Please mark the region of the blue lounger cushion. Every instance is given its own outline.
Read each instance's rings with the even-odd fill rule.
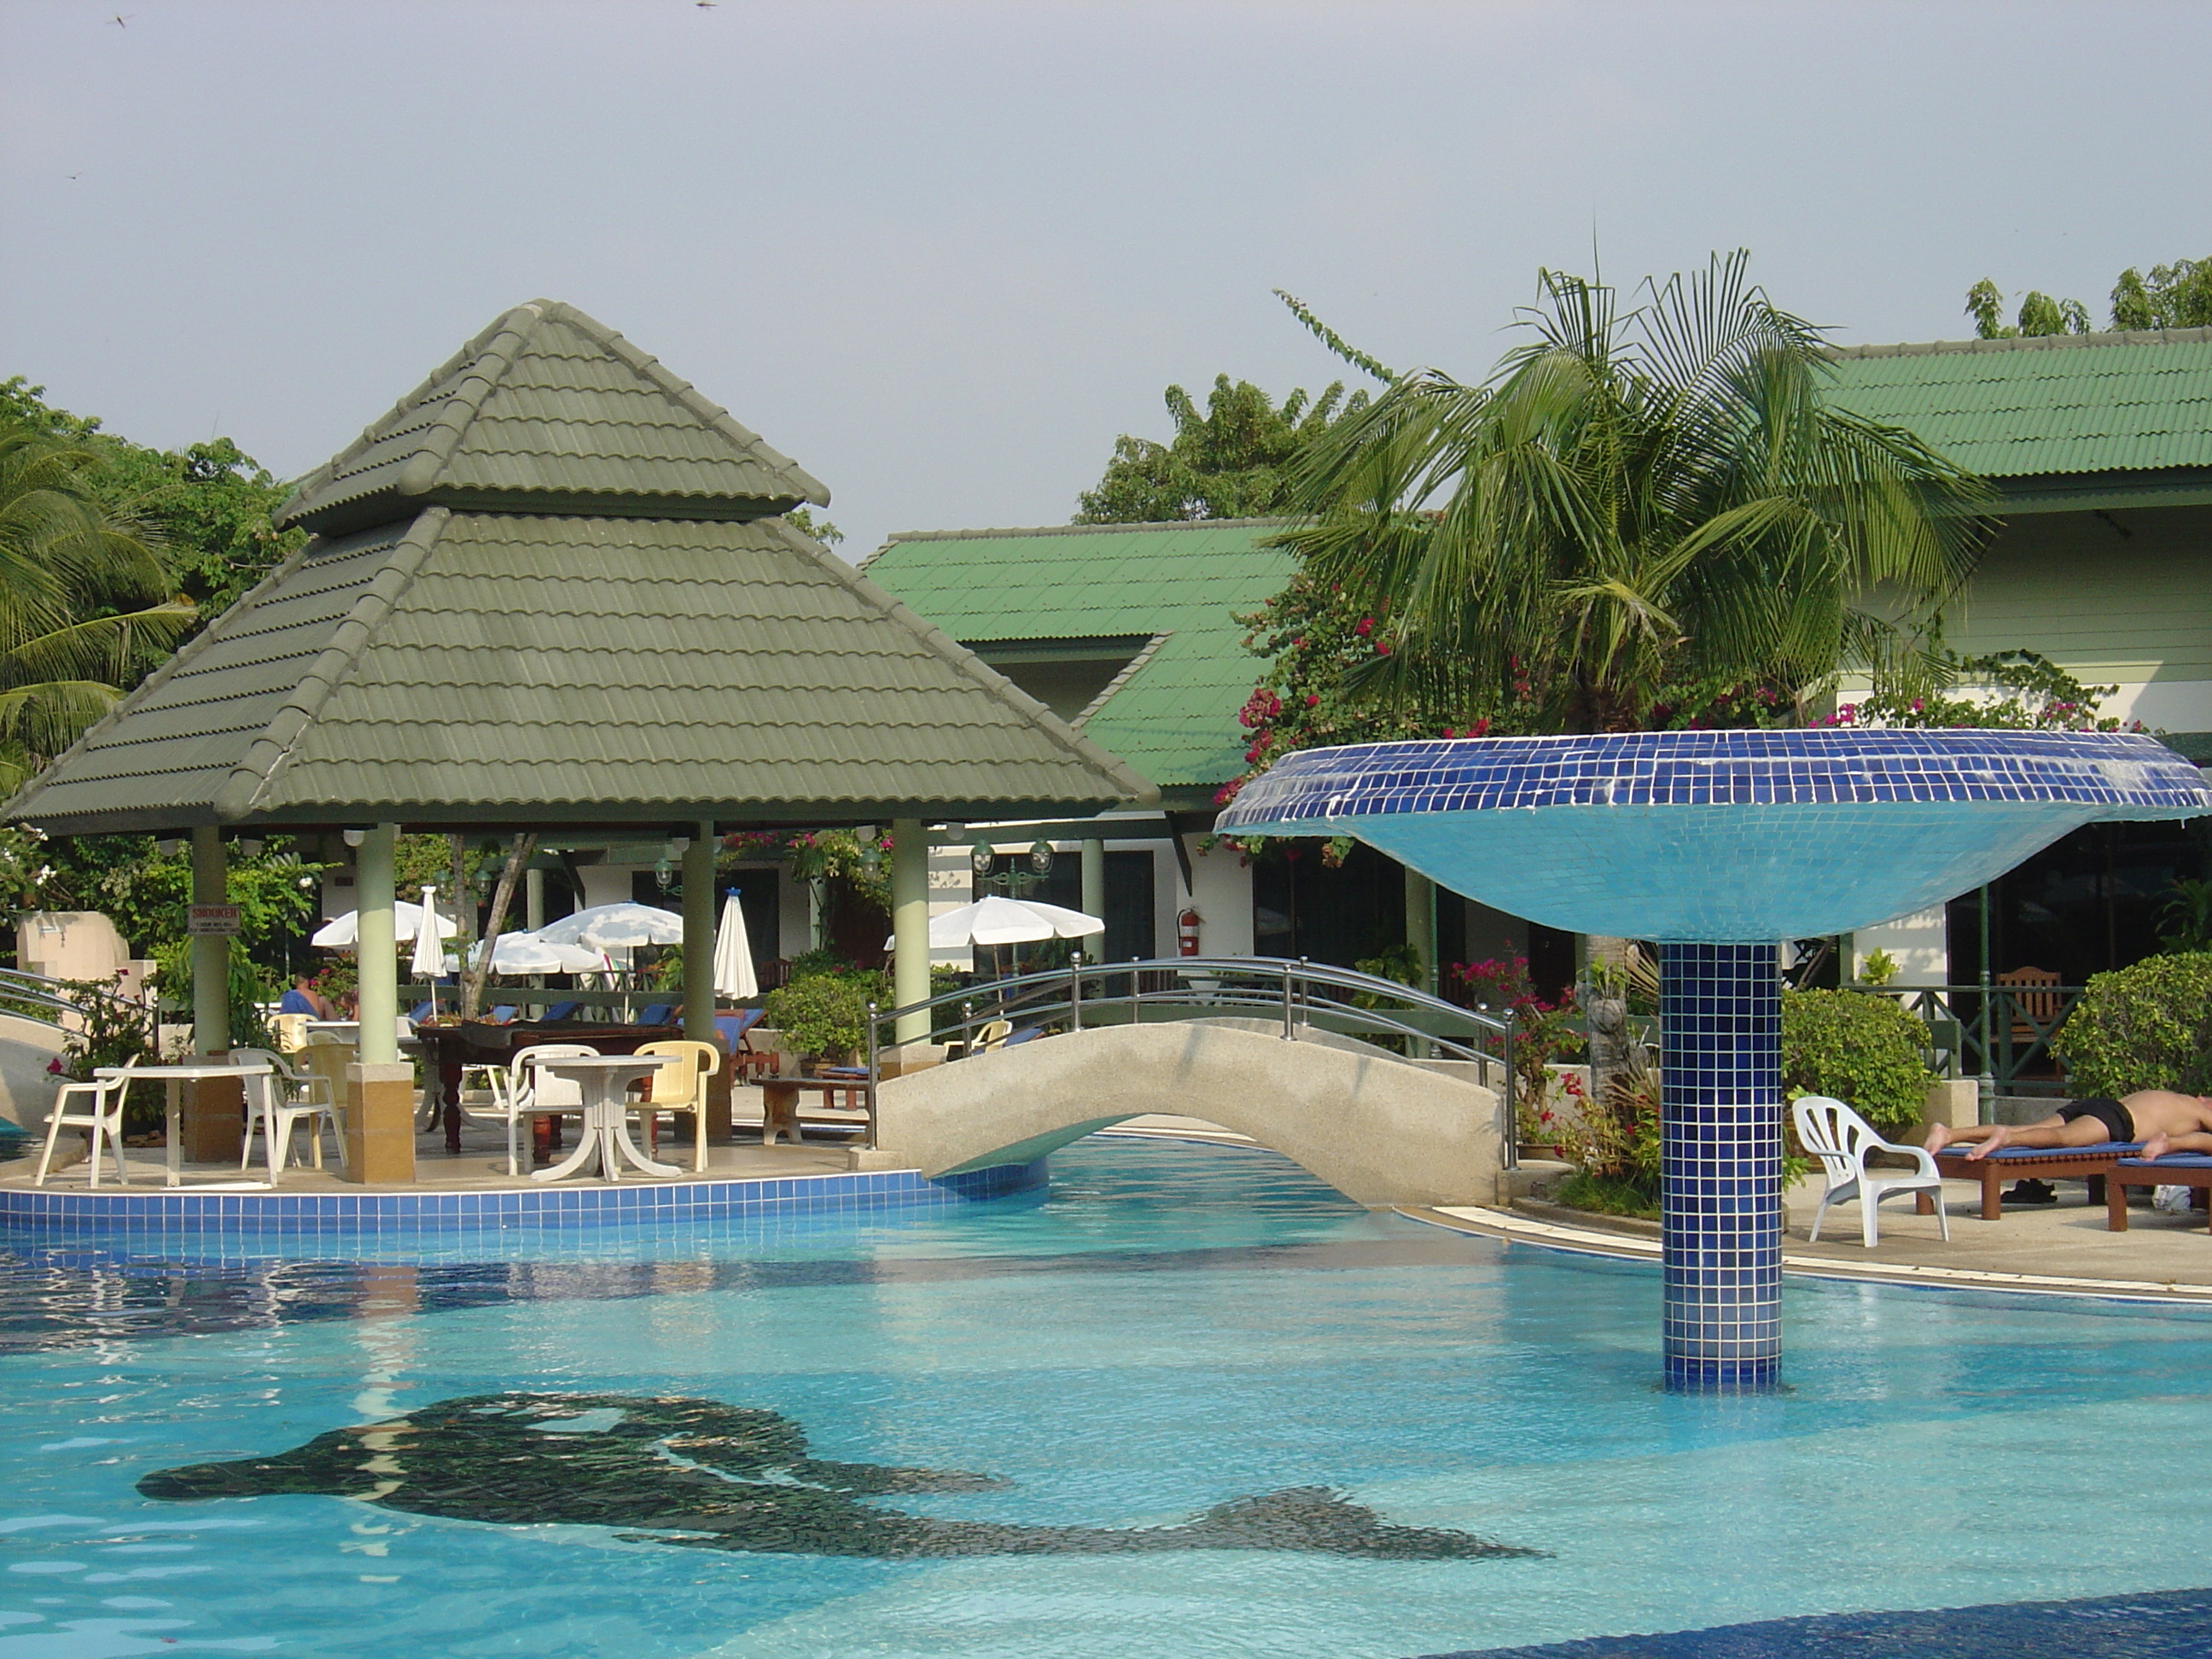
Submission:
[[[2049,1148],[2002,1147],[1987,1155],[1987,1161],[2030,1160],[2056,1157],[2126,1155],[2139,1151],[2139,1143],[2100,1142],[2083,1146]],[[1944,1156],[1963,1156],[1955,1145],[1945,1149]]]
[[[2154,1161],[2137,1158],[2124,1158],[2120,1162],[2138,1168],[2150,1169],[2156,1168],[2193,1169],[2212,1167],[2212,1155],[2191,1152],[2167,1153]]]

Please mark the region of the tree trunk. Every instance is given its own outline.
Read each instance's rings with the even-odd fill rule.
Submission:
[[[494,895],[485,927],[483,950],[472,964],[465,954],[459,1018],[464,1021],[474,1019],[479,1012],[485,981],[489,973],[492,955],[501,932],[518,879],[534,851],[537,837],[534,832],[515,834]]]

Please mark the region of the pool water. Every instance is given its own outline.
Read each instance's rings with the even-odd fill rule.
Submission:
[[[1787,1393],[1722,1400],[1657,1391],[1656,1269],[1497,1245],[1353,1207],[1272,1153],[1107,1135],[1054,1155],[1050,1191],[939,1211],[605,1232],[567,1241],[510,1232],[353,1263],[334,1254],[228,1261],[180,1239],[169,1260],[14,1249],[0,1282],[9,1435],[0,1448],[0,1659],[82,1659],[169,1651],[368,1656],[1419,1656],[1842,1612],[2073,1600],[2207,1584],[2212,1319],[2200,1310],[1826,1284],[1787,1290]],[[847,1498],[960,1537],[963,1522],[1045,1540],[1182,1523],[1215,1506],[1298,1488],[1329,1488],[1395,1527],[1472,1534],[1527,1553],[1427,1559],[1286,1548],[883,1557],[682,1547],[604,1495],[720,1455],[680,1439],[617,1441],[628,1407],[607,1398],[800,1431],[812,1460],[992,1475],[1004,1485]],[[181,1501],[137,1490],[159,1472],[277,1459],[329,1434],[413,1413],[418,1426],[343,1437],[343,1464],[441,1495],[438,1515],[321,1490]]]

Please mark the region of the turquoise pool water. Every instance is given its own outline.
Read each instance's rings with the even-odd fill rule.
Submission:
[[[0,1291],[9,1433],[0,1448],[0,1659],[88,1659],[184,1650],[301,1655],[766,1656],[1355,1656],[1376,1659],[1833,1612],[2100,1596],[2207,1583],[2212,1320],[2195,1311],[1829,1285],[1787,1291],[1789,1393],[1759,1399],[1685,1398],[1654,1390],[1656,1271],[1500,1247],[1353,1208],[1270,1153],[1100,1137],[1055,1155],[1050,1193],[939,1213],[611,1234],[555,1246],[508,1234],[444,1245],[434,1258],[120,1261],[94,1249],[12,1254]],[[289,1453],[325,1434],[513,1393],[709,1402],[780,1415],[823,1461],[988,1474],[1008,1484],[988,1491],[899,1492],[863,1502],[939,1522],[1111,1529],[1174,1525],[1213,1506],[1291,1488],[1330,1487],[1402,1528],[1451,1529],[1539,1553],[1499,1559],[1387,1559],[1276,1548],[894,1559],[675,1547],[628,1519],[528,1521],[589,1485],[562,1457],[615,1433],[623,1411],[581,1400],[491,1465],[465,1467],[436,1440],[381,1451],[399,1480],[443,1485],[474,1520],[310,1492],[185,1502],[140,1495],[150,1474]]]

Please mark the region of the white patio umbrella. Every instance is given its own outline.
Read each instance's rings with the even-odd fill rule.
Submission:
[[[358,912],[349,911],[331,921],[310,937],[312,945],[327,948],[353,948],[358,943]],[[404,943],[416,939],[421,927],[422,908],[415,904],[402,901],[394,903],[394,933],[396,942]],[[441,937],[450,938],[459,932],[458,921],[438,917],[435,926]]]
[[[581,909],[535,930],[537,938],[551,944],[580,945],[599,950],[629,949],[642,945],[680,943],[683,938],[683,921],[679,914],[630,902]]]
[[[493,945],[490,971],[496,974],[574,973],[604,971],[611,966],[604,952],[577,945],[550,943],[528,932],[502,933]],[[471,963],[481,961],[484,947],[481,940],[471,951]]]
[[[443,970],[446,958],[434,902],[435,886],[425,885],[422,890],[422,923],[418,928],[410,965],[412,973],[421,977],[429,988],[433,1018],[436,1014],[435,981]]]
[[[928,940],[933,950],[1030,942],[1056,937],[1076,938],[1103,933],[1107,924],[1100,918],[1038,902],[992,896],[931,919]],[[886,950],[895,947],[895,938],[886,940]]]
[[[717,933],[713,966],[713,988],[717,996],[734,1000],[757,996],[759,988],[751,956],[748,933],[740,901],[735,893],[730,893],[726,899]]]

